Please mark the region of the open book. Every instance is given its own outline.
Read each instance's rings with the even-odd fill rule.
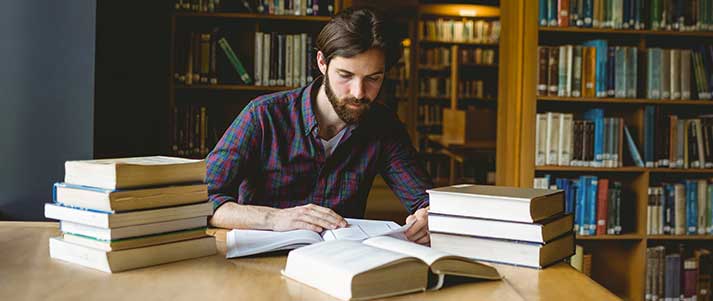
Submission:
[[[427,290],[436,290],[442,287],[446,275],[454,275],[493,280],[502,279],[497,270],[493,267],[468,258],[452,255],[414,243],[385,236],[380,236],[367,239],[361,242],[342,240],[329,241],[315,244],[294,250],[289,253],[286,266],[282,275],[323,291],[328,294],[344,300],[361,300],[384,297]],[[429,276],[436,276],[436,281],[429,282]]]
[[[280,232],[259,230],[246,230],[236,229],[227,233],[227,249],[226,258],[232,258],[245,256],[281,250],[289,250],[324,241],[335,240],[348,240],[361,241],[371,237],[380,236],[393,236],[401,239],[405,239],[404,233],[411,225],[400,226],[392,221],[387,221],[356,219],[347,218],[348,227],[331,230],[326,230],[321,233],[317,233],[309,230],[297,230]]]

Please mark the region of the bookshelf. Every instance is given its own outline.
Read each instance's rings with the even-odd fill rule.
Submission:
[[[324,1],[318,15],[311,15],[305,10],[298,15],[294,12],[279,12],[277,7],[272,7],[274,14],[258,13],[253,5],[249,10],[236,1],[231,3],[223,2],[216,7],[207,7],[212,1],[196,1],[176,0],[170,16],[169,97],[166,107],[169,123],[167,144],[163,148],[164,152],[173,155],[196,158],[205,157],[233,120],[248,102],[259,95],[292,89],[302,85],[317,70],[306,49],[301,49],[307,57],[303,58],[305,68],[298,68],[304,73],[310,73],[301,82],[288,85],[278,82],[257,84],[255,74],[257,62],[256,57],[261,57],[256,48],[256,36],[260,33],[279,35],[285,45],[291,39],[301,35],[301,45],[294,41],[295,46],[307,48],[314,47],[314,39],[321,29],[332,18],[326,8],[330,4],[336,14],[343,7],[351,6],[351,0]],[[252,80],[247,85],[233,66],[217,40],[224,37]],[[209,80],[184,80],[190,71],[197,72],[204,57],[210,64]],[[271,52],[268,56],[276,61],[281,57],[287,62],[287,49],[282,57]],[[247,1],[252,5],[268,2],[270,6],[287,2]],[[193,41],[198,35],[202,39],[205,33],[207,42]],[[287,73],[287,67],[280,72]],[[288,74],[282,74],[286,81]],[[200,78],[205,75],[202,69]],[[300,60],[298,53],[294,58]],[[270,71],[277,69],[270,66]]]
[[[646,97],[646,73],[639,73],[637,80],[637,96],[631,98],[609,97],[576,97],[537,95],[539,64],[537,50],[539,46],[581,45],[585,41],[600,39],[608,40],[609,46],[626,46],[639,49],[638,72],[646,71],[646,50],[652,48],[677,49],[690,48],[700,44],[711,45],[712,31],[678,31],[539,26],[539,1],[506,1],[501,4],[503,31],[500,44],[500,57],[508,58],[509,64],[500,68],[498,124],[498,138],[497,177],[497,185],[532,187],[534,178],[550,175],[554,178],[571,178],[588,175],[620,181],[628,197],[623,200],[629,207],[626,212],[628,221],[621,235],[576,236],[576,242],[584,247],[585,252],[593,255],[592,278],[625,300],[645,300],[647,269],[647,247],[685,243],[689,247],[709,247],[713,235],[647,235],[648,188],[665,182],[678,183],[685,179],[707,179],[713,176],[712,169],[644,167],[635,166],[628,152],[624,151],[623,167],[535,166],[536,130],[536,113],[553,112],[571,113],[580,120],[584,111],[594,108],[603,108],[607,117],[620,117],[633,132],[635,142],[640,151],[644,148],[645,106],[653,106],[658,110],[689,117],[713,113],[713,100],[698,100],[696,96],[688,100],[651,99]]]
[[[438,186],[467,182],[485,184],[494,182],[491,176],[495,169],[495,114],[497,107],[497,98],[499,31],[499,9],[497,5],[450,4],[420,4],[416,18],[417,28],[413,46],[415,72],[413,72],[413,95],[410,101],[416,109],[415,114],[416,126],[412,134],[427,168]],[[476,118],[454,122],[456,112],[466,115],[481,112],[478,116],[491,115],[492,119]],[[465,138],[467,130],[482,133],[476,138]],[[483,120],[478,122],[472,119]]]

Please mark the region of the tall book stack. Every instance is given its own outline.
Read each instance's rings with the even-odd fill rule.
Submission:
[[[50,238],[50,257],[107,272],[116,272],[215,254],[215,238],[206,235],[207,219],[213,212],[212,203],[208,202],[207,186],[204,182],[206,167],[204,161],[167,157],[145,157],[65,162],[65,182],[53,185],[53,203],[45,204],[45,217],[59,220],[62,236]]]
[[[574,254],[573,215],[564,214],[565,206],[563,191],[463,184],[433,189],[428,191],[430,197],[429,224],[432,248],[458,255],[485,261],[537,268],[543,268]]]

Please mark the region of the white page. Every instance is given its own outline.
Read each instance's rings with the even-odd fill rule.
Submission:
[[[301,259],[310,258],[313,263],[318,261],[322,265],[350,276],[356,275],[362,272],[376,268],[386,264],[411,257],[407,255],[387,250],[365,245],[359,242],[344,240],[338,240],[334,241],[327,241],[315,244],[291,251],[288,257],[288,263],[284,272],[290,273],[291,259]]]
[[[405,238],[402,233],[406,231],[411,225],[400,226],[396,223],[391,221],[356,219],[347,218],[346,220],[349,225],[348,227],[331,230],[327,230],[322,233],[322,236],[325,241],[334,240],[349,240],[360,241],[371,237],[388,235],[403,239]]]
[[[282,232],[258,230],[249,230],[235,229],[227,233],[227,249],[226,258],[231,258],[245,256],[279,250],[292,249],[322,241],[320,235],[315,232],[307,230],[295,230]]]
[[[374,237],[364,241],[362,243],[383,249],[384,249],[409,255],[420,259],[430,265],[431,265],[437,260],[444,257],[451,256],[450,254],[415,243],[407,241],[401,240],[386,236],[382,236],[378,237]]]

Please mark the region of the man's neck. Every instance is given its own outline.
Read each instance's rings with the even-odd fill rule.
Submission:
[[[326,94],[324,85],[320,85],[315,102],[314,102],[316,109],[314,110],[319,128],[319,136],[323,139],[328,140],[332,138],[348,125],[342,120],[339,117],[330,102]]]

